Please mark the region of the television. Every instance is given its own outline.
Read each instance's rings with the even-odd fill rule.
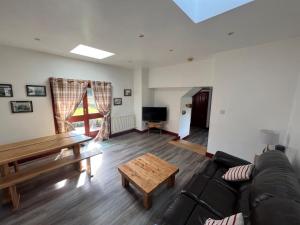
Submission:
[[[167,117],[167,108],[165,107],[143,107],[142,110],[142,120],[144,121],[155,122],[166,121]]]

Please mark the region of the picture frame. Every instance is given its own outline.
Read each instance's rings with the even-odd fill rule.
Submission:
[[[26,92],[28,97],[46,97],[47,95],[46,90],[46,86],[38,85],[26,85]]]
[[[115,98],[114,97],[113,102],[115,106],[119,106],[122,105],[122,98]]]
[[[124,96],[132,96],[132,89],[124,89]]]
[[[11,112],[14,113],[28,113],[33,112],[33,106],[32,101],[10,101],[11,108]]]
[[[12,85],[10,84],[0,84],[0,97],[13,97],[13,92]]]

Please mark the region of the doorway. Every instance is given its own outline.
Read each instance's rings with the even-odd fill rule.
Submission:
[[[97,135],[103,121],[103,115],[97,110],[93,92],[92,88],[88,88],[86,93],[83,99],[72,116],[69,120],[75,128],[75,132],[89,136],[94,137]]]
[[[200,144],[204,146],[207,146],[208,140],[209,126],[210,114],[211,106],[212,88],[202,88],[202,89],[192,96],[192,106],[190,130],[190,135],[185,139],[191,142],[196,144]]]

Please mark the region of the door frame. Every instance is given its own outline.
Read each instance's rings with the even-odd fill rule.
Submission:
[[[76,122],[83,121],[85,125],[85,135],[92,137],[96,137],[99,131],[94,131],[90,132],[89,119],[103,118],[103,114],[101,113],[88,114],[88,103],[87,92],[86,92],[82,100],[83,102],[83,115],[77,116],[72,116],[68,121],[72,123],[72,122]],[[57,121],[55,118],[55,107],[53,93],[53,89],[51,83],[50,81],[50,83],[51,99],[53,112],[53,116],[55,129],[55,133],[59,135],[59,131]],[[88,88],[91,88],[91,84],[89,80]]]

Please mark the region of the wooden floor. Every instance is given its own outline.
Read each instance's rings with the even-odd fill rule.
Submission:
[[[198,144],[193,143],[185,140],[173,140],[169,142],[169,143],[178,147],[181,148],[192,151],[194,152],[205,156],[207,152],[207,148],[205,146]]]
[[[152,225],[160,222],[161,216],[170,203],[180,191],[182,187],[191,177],[196,169],[205,164],[206,158],[193,152],[185,150],[167,143],[174,137],[168,135],[150,134],[149,136],[145,134],[132,133],[114,138],[104,143],[99,147],[103,150],[103,154],[92,159],[94,178],[89,182],[85,173],[79,175],[72,166],[66,168],[18,186],[21,196],[21,208],[13,213],[8,205],[4,205],[0,206],[0,225],[6,225],[122,225]],[[164,186],[155,192],[153,199],[153,207],[148,211],[143,208],[141,195],[138,190],[131,188],[127,190],[122,187],[120,175],[117,170],[117,166],[147,152],[150,152],[163,159],[178,166],[180,170],[176,177],[176,184],[174,188],[168,189]]]
[[[190,134],[185,140],[193,143],[202,145],[206,147],[207,147],[208,139],[208,129],[204,129],[195,127],[191,127],[190,130]]]

